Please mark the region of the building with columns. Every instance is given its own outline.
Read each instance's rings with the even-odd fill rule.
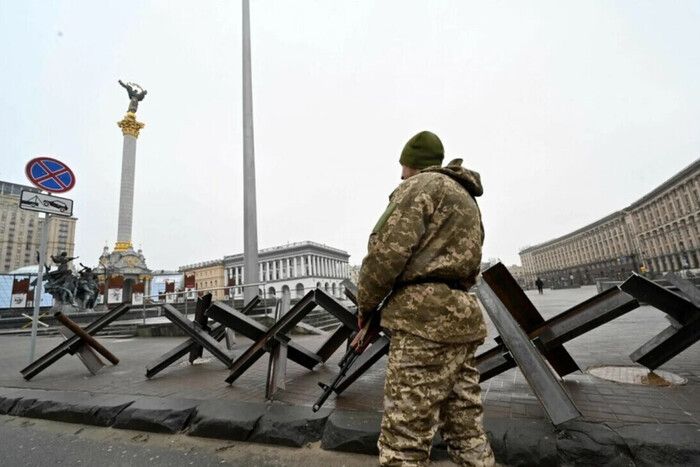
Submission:
[[[648,273],[655,277],[671,271],[691,270],[696,273],[700,271],[700,234],[698,222],[700,215],[700,158],[634,203],[595,222],[562,236],[522,250],[520,256],[529,284],[540,276],[547,286],[567,286],[593,283],[599,278],[623,280],[632,272]]]
[[[299,298],[314,288],[319,287],[335,297],[342,298],[344,294],[341,282],[350,276],[349,254],[345,251],[310,241],[305,241],[259,250],[258,267],[259,288],[261,295],[268,297],[290,293],[292,298]],[[242,298],[242,287],[237,287],[243,284],[243,253],[227,256],[223,258],[226,283],[234,288],[234,298]]]

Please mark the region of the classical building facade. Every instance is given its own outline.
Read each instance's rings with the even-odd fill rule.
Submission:
[[[193,276],[193,281],[195,289],[199,291],[205,291],[209,290],[212,294],[213,300],[222,300],[228,297],[227,291],[223,288],[228,285],[225,277],[224,262],[222,258],[218,260],[207,261],[180,267],[178,270],[184,274],[185,287],[188,288],[188,276]]]
[[[341,282],[350,275],[349,261],[349,254],[342,250],[310,241],[305,241],[259,250],[258,270],[259,286],[261,294],[267,297],[288,293],[294,298],[300,297],[313,288],[320,287],[333,296],[340,298],[344,297]],[[225,276],[228,285],[237,286],[243,284],[243,253],[224,257]],[[234,298],[242,298],[242,287],[234,287]]]
[[[700,269],[700,236],[698,221],[700,214],[700,158],[655,189],[629,206],[568,234],[522,250],[520,256],[529,284],[540,276],[547,286],[565,286],[594,283],[596,279],[603,278],[622,280],[632,272],[647,273],[654,276],[673,271]]]
[[[260,250],[258,254],[258,287],[260,295],[267,298],[278,297],[288,292],[292,298],[299,298],[318,286],[336,298],[344,298],[343,280],[351,276],[351,268],[348,263],[349,254],[342,250],[310,241],[304,241]],[[225,286],[226,290],[211,290],[214,300],[227,298],[232,294],[235,299],[243,299],[244,270],[243,253],[233,255],[228,255],[220,260],[214,260],[183,266],[179,268],[184,278],[185,287],[193,282],[190,276],[194,275],[194,284],[197,291],[207,291]]]
[[[39,249],[41,231],[44,219],[39,218],[39,213],[20,209],[19,204],[20,195],[22,190],[40,192],[36,188],[13,183],[0,181],[0,273],[4,273],[26,266],[37,264],[36,253]],[[75,247],[75,238],[76,218],[53,216],[50,220],[48,232],[47,255],[54,255],[66,251],[69,256],[73,256]]]

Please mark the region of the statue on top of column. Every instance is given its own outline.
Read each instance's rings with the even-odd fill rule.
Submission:
[[[138,107],[138,103],[143,100],[147,93],[141,86],[135,83],[131,82],[124,83],[119,79],[119,84],[127,90],[130,103],[127,111],[132,113],[136,113]]]

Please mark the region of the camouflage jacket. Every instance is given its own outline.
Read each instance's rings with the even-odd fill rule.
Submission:
[[[385,297],[391,293],[382,309],[382,327],[397,329],[437,342],[454,343],[472,342],[485,339],[486,331],[481,310],[474,297],[466,292],[474,283],[479,272],[484,234],[480,211],[474,197],[483,194],[479,174],[461,167],[461,161],[455,161],[444,167],[430,167],[407,179],[391,194],[389,205],[370,235],[367,255],[363,260],[358,283],[358,302],[360,314],[364,317],[375,310]]]

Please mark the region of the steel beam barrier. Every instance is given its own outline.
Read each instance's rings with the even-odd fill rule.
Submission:
[[[200,297],[198,297],[196,302],[195,315],[194,321],[199,324],[200,328],[205,331],[210,333],[210,329],[208,326],[208,318],[205,314],[206,309],[211,305],[212,299],[212,293],[208,293]],[[189,362],[193,363],[197,358],[201,358],[203,354],[203,346],[196,344],[190,349]]]
[[[74,354],[83,343],[79,336],[74,335],[39,358],[20,371],[25,379],[29,380],[67,354]],[[95,334],[126,313],[130,308],[132,304],[121,304],[107,312],[84,328],[85,332],[91,335]]]
[[[233,362],[231,357],[218,346],[218,342],[208,333],[199,327],[199,325],[189,320],[175,308],[169,304],[163,304],[162,308],[166,317],[178,327],[225,365],[229,368]]]
[[[557,347],[638,307],[638,301],[616,287],[607,290],[565,311],[546,321],[527,335],[532,341],[537,338],[546,358],[548,349]],[[500,373],[516,366],[515,362],[508,354],[508,350],[503,344],[501,338],[496,338],[499,345],[475,357],[481,376],[482,382]]]
[[[262,324],[221,302],[214,302],[206,312],[210,318],[228,328],[233,330],[254,341],[264,338],[269,329]],[[319,359],[317,355],[291,340],[288,344],[288,356],[292,361],[310,369],[314,367],[319,363]]]
[[[231,367],[231,374],[226,378],[226,382],[231,384],[258,360],[268,349],[272,341],[286,335],[290,331],[316,306],[314,299],[314,290],[306,295],[287,313],[283,316],[258,339],[235,361]],[[320,358],[315,354],[309,352],[309,356],[315,357],[312,365],[304,365],[311,370],[317,364],[321,362]],[[291,341],[289,344],[289,357],[292,358],[291,351]]]
[[[267,349],[269,353],[268,368],[266,380],[266,385],[265,398],[270,401],[278,389],[285,389],[285,383],[287,363],[288,345],[290,341],[290,337],[278,335],[276,339],[271,340]],[[281,300],[278,301],[278,307],[275,314],[275,319],[278,320],[289,312],[290,306],[290,294],[284,294]]]
[[[635,297],[641,302],[647,303],[667,314],[672,324],[629,355],[631,359],[653,371],[674,357],[700,340],[700,308],[690,300],[697,294],[689,288],[693,284],[683,284],[682,279],[674,281],[682,284],[677,288],[691,299],[686,298],[667,289],[635,273],[620,286],[624,291]],[[670,282],[674,283],[672,277]]]
[[[341,326],[336,329],[320,347],[316,352],[323,362],[326,362],[335,352],[340,347],[350,338],[350,336],[358,330],[356,313],[349,310],[333,298],[318,288],[315,292],[315,299],[316,303],[334,316],[341,322]],[[346,284],[345,292],[348,297],[354,297],[351,291],[348,296],[348,288]],[[346,280],[343,284],[349,283],[353,287],[351,282]]]
[[[87,345],[81,345],[75,353],[91,374],[95,375],[99,370],[105,366],[105,365],[91,347]],[[62,336],[66,340],[75,335],[69,328],[59,328],[59,332]]]
[[[669,290],[635,273],[619,286],[622,290],[636,298],[639,302],[648,304],[662,311],[670,316],[678,323],[683,324],[690,322],[698,314],[698,308],[689,300],[684,297]]]
[[[509,312],[526,334],[528,334],[544,325],[545,321],[538,311],[503,264],[499,262],[482,272],[483,279]],[[557,372],[561,376],[580,370],[577,364],[565,348],[561,346],[551,346],[544,353],[545,357]]]
[[[663,277],[669,282],[676,287],[697,307],[700,307],[700,289],[691,282],[687,280],[682,278],[674,273],[668,273]]]
[[[553,373],[540,353],[496,294],[487,284],[481,284],[477,289],[477,295],[498,331],[501,338],[529,384],[540,401],[552,423],[558,425],[581,416],[577,409],[561,383]]]
[[[148,365],[146,369],[146,377],[151,378],[164,369],[168,367],[189,353],[190,355],[189,360],[191,364],[194,360],[192,357],[194,349],[204,349],[194,338],[188,338],[187,340]],[[226,326],[219,324],[209,327],[208,322],[206,323],[207,331],[215,341],[220,342],[225,336]],[[261,301],[257,296],[252,300],[242,309],[241,313],[248,313]],[[202,350],[194,353],[195,359],[202,356]]]

